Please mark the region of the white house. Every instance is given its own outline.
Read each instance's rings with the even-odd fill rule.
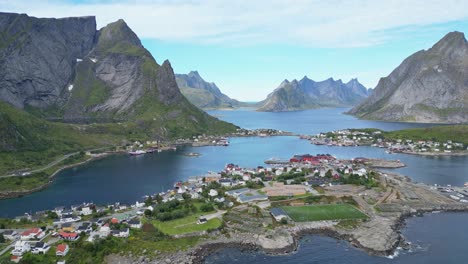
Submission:
[[[214,202],[216,202],[221,203],[225,201],[225,198],[223,197],[216,197],[215,199],[214,197]]]
[[[99,233],[100,237],[107,237],[110,233],[110,228],[108,224],[104,224],[106,225],[101,226],[99,230]]]
[[[50,249],[50,247],[47,243],[43,242],[37,242],[34,247],[31,251],[31,253],[36,254],[43,254],[47,253]]]
[[[219,182],[222,186],[226,187],[230,187],[232,184],[232,180],[230,179],[220,179]]]
[[[199,193],[195,192],[191,192],[190,194],[192,199],[199,199],[200,197]]]
[[[212,197],[214,197],[218,196],[218,194],[217,190],[213,189],[211,189],[208,195]]]
[[[86,215],[91,215],[92,213],[92,209],[88,206],[84,207],[81,209],[81,215],[88,216]]]
[[[146,204],[142,203],[141,203],[137,201],[135,204],[135,207],[137,208],[141,208]]]
[[[358,175],[361,176],[363,176],[367,174],[367,170],[364,168],[362,168],[356,171],[357,176]]]
[[[140,220],[135,218],[128,222],[128,225],[131,227],[129,228],[141,229],[142,225]]]
[[[280,221],[285,218],[287,219],[288,217],[287,213],[282,209],[280,208],[272,208],[270,211],[271,215],[275,218],[275,220],[279,222]]]
[[[246,173],[245,174],[244,173],[242,177],[243,181],[249,181],[251,178],[250,174]]]
[[[27,230],[21,233],[21,240],[42,239],[41,238],[45,236],[45,233],[39,228],[33,228],[28,230]]]
[[[18,233],[14,230],[7,230],[3,232],[3,235],[5,239],[10,240],[16,240],[17,236],[18,238]]]
[[[14,250],[10,253],[15,256],[21,256],[27,252],[29,252],[31,249],[30,244],[25,241],[17,241],[14,246]]]
[[[129,235],[129,230],[127,227],[126,229],[116,230],[112,230],[111,232],[112,236],[122,238],[127,238]]]

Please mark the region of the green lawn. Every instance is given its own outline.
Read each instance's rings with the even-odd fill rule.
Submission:
[[[355,219],[365,219],[368,217],[355,207],[351,205],[347,204],[331,204],[329,205],[320,205],[298,206],[287,206],[281,207],[294,221],[299,222],[311,221],[332,220]]]
[[[215,229],[220,227],[222,223],[221,219],[216,218],[209,220],[203,224],[197,224],[197,220],[198,220],[200,216],[207,215],[214,212],[199,212],[194,214],[187,216],[183,218],[163,222],[158,220],[152,220],[151,223],[158,229],[162,232],[169,235],[185,234],[186,233],[205,231],[211,229]],[[198,207],[200,206],[200,203],[196,203],[195,206]]]

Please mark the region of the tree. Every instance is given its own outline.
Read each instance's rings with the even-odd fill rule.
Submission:
[[[0,243],[5,243],[5,239],[3,234],[0,234]]]
[[[144,212],[145,216],[150,217],[152,215],[152,211],[148,209],[147,208]]]
[[[325,175],[325,177],[330,178],[332,178],[333,174],[332,176],[332,170],[328,170]]]
[[[149,197],[145,200],[145,206],[150,206],[151,205],[153,201],[151,196],[147,196]]]
[[[161,195],[157,194],[154,199],[159,203],[161,203],[163,199]]]
[[[200,210],[203,212],[209,212],[214,210],[214,208],[212,204],[204,204],[200,206]]]
[[[288,223],[287,219],[283,217],[280,221],[281,224],[288,224]]]
[[[187,201],[191,199],[191,195],[188,193],[183,193],[182,196],[185,202],[186,201]]]
[[[56,212],[50,211],[48,211],[47,214],[47,218],[52,219],[57,219],[59,218]]]

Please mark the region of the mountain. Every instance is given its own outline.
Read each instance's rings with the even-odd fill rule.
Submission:
[[[340,80],[335,80],[331,78],[320,82],[316,82],[306,77],[299,81],[295,80],[291,81],[285,80],[263,101],[258,104],[258,111],[270,111],[275,112],[301,110],[310,108],[329,107],[350,106],[355,105],[360,102],[368,96],[368,90],[356,79],[351,79],[348,83],[344,83]]]
[[[192,71],[187,74],[176,74],[176,80],[179,87],[183,95],[193,104],[200,108],[204,109],[227,108],[236,108],[241,106],[240,102],[234,99],[229,98],[228,96],[222,93],[215,83],[211,83],[207,82],[201,77],[197,71]]]
[[[381,79],[369,98],[348,112],[363,119],[371,119],[391,121],[460,123],[468,123],[468,45],[463,32],[450,32],[428,50],[421,50],[408,57],[394,70],[386,77]]]
[[[185,137],[205,133],[223,133],[236,129],[233,125],[226,123],[208,115],[191,104],[181,93],[177,85],[171,64],[167,60],[160,66],[149,52],[144,48],[137,36],[122,19],[96,30],[96,22],[94,17],[63,18],[62,19],[30,17],[24,14],[0,13],[0,100],[44,119],[70,123],[128,123],[137,130],[143,130],[154,137],[163,138]]]

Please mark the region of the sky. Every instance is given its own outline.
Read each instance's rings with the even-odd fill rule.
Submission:
[[[306,77],[318,81],[331,77],[346,82],[355,77],[368,88],[374,88],[381,77],[385,77],[407,57],[418,50],[429,48],[450,31],[468,32],[468,0],[447,0],[443,1],[421,0],[316,0],[240,0],[230,1],[204,0],[154,0],[123,0],[119,1],[99,0],[6,1],[0,0],[0,11],[22,13],[38,17],[96,16],[98,29],[122,17],[141,39],[143,44],[160,64],[168,58],[177,74],[197,70],[206,81],[213,82],[226,94],[233,98],[245,101],[258,101],[263,99],[285,79],[300,79]]]

